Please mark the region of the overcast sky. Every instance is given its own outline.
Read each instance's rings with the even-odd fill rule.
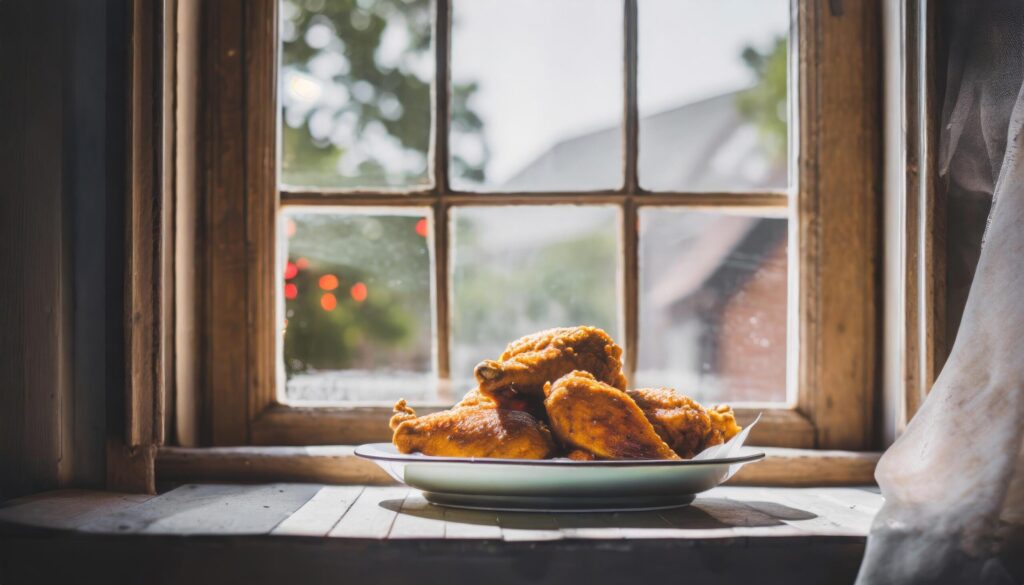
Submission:
[[[474,79],[481,85],[472,108],[484,117],[491,154],[488,175],[490,182],[501,183],[558,141],[582,133],[619,124],[622,107],[622,5],[621,0],[455,0],[452,74],[455,81]],[[745,46],[766,47],[789,27],[788,0],[639,0],[639,99],[642,116],[751,85],[754,79],[739,57]]]

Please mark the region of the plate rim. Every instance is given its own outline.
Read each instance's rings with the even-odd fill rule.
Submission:
[[[406,463],[451,463],[513,465],[543,467],[635,467],[658,466],[698,466],[748,463],[764,459],[767,455],[763,451],[735,457],[696,460],[690,459],[671,460],[665,459],[641,460],[609,460],[579,461],[567,459],[518,459],[434,456],[419,454],[388,453],[381,454],[378,445],[394,446],[392,443],[378,442],[361,444],[355,448],[354,453],[357,457],[370,460]],[[367,453],[366,449],[377,449],[379,452]]]

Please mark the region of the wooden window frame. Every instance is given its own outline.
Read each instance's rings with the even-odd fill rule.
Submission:
[[[227,0],[202,4],[198,34],[202,46],[196,88],[201,106],[194,154],[198,156],[199,253],[195,260],[200,290],[196,297],[201,400],[201,443],[212,445],[280,445],[347,444],[388,439],[389,407],[354,404],[324,407],[286,405],[277,400],[275,237],[281,204],[430,206],[433,210],[435,252],[447,250],[449,208],[461,205],[612,203],[622,206],[626,367],[628,376],[635,372],[637,339],[637,212],[640,207],[743,209],[790,218],[790,270],[796,272],[795,321],[789,323],[799,348],[788,378],[796,388],[797,403],[787,408],[737,407],[742,422],[764,413],[752,439],[758,444],[787,447],[863,450],[874,446],[878,372],[878,295],[881,121],[880,5],[876,2],[840,3],[791,0],[796,42],[791,44],[791,71],[795,71],[795,160],[790,191],[748,193],[648,192],[637,181],[636,30],[637,0],[625,0],[625,38],[624,187],[611,191],[558,193],[470,193],[451,190],[447,174],[447,129],[448,107],[445,91],[434,91],[436,118],[432,135],[433,187],[400,193],[363,191],[325,192],[279,191],[277,180],[277,0]],[[435,253],[435,288],[438,298],[438,373],[444,380],[448,373],[448,255]],[[450,0],[436,0],[435,44],[437,51],[436,76],[445,85],[449,72]]]

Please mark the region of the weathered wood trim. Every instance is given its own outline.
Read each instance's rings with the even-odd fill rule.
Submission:
[[[278,378],[277,358],[278,322],[276,304],[280,282],[276,251],[278,198],[277,179],[277,65],[278,53],[277,30],[277,0],[249,0],[245,4],[244,52],[245,106],[244,167],[246,217],[247,303],[247,337],[249,345],[245,368],[248,379],[248,421],[275,401]]]
[[[903,249],[901,279],[903,287],[903,360],[902,365],[904,380],[902,415],[897,422],[900,431],[917,411],[935,381],[948,353],[946,334],[946,206],[945,191],[938,177],[937,155],[942,89],[942,45],[939,39],[939,10],[936,0],[904,0],[901,4],[901,58],[903,155],[906,178],[902,187],[903,229],[898,240]]]
[[[128,357],[125,394],[126,444],[133,447],[153,442],[161,436],[164,391],[163,318],[163,210],[162,109],[162,33],[163,3],[134,0],[130,5],[131,42],[129,55],[128,96],[128,189],[125,236],[126,257],[125,262],[125,334]]]
[[[202,340],[204,344],[205,414],[208,419],[208,441],[214,445],[244,444],[247,439],[250,342],[252,338],[247,307],[250,263],[246,230],[248,223],[245,168],[247,127],[246,108],[246,84],[244,52],[245,3],[240,0],[203,3],[202,96],[202,131],[204,227],[204,278],[206,285]],[[231,388],[246,388],[244,393]]]
[[[321,447],[249,447],[194,449],[163,447],[157,452],[157,471],[160,482],[217,481],[287,481],[379,485],[394,484],[393,479],[373,462],[356,457],[351,446],[325,446]],[[803,486],[865,485],[874,484],[873,472],[881,453],[764,448],[768,456],[760,462],[744,466],[728,485]]]
[[[449,206],[480,206],[570,204],[576,205],[595,204],[622,204],[627,197],[639,205],[652,206],[685,206],[690,208],[724,210],[754,210],[759,213],[783,216],[788,212],[789,196],[786,192],[670,192],[650,193],[639,191],[557,192],[498,192],[433,194],[420,192],[402,193],[381,193],[377,194],[345,192],[283,190],[280,195],[281,203],[285,205],[374,206],[407,206],[428,205],[440,198]]]
[[[832,3],[797,0],[799,115],[797,221],[799,256],[799,330],[798,405],[815,425],[818,448],[863,449],[871,446],[877,381],[878,291],[881,116],[880,111],[880,7],[878,1]]]
[[[436,122],[432,139],[433,186],[415,190],[287,190],[280,193],[265,166],[258,176],[244,169],[255,160],[273,162],[275,106],[273,99],[274,37],[272,25],[257,26],[256,18],[272,18],[273,9],[258,3],[242,8],[235,1],[208,5],[206,79],[210,138],[206,144],[209,259],[207,301],[212,305],[206,355],[213,444],[305,444],[386,435],[382,411],[353,408],[297,408],[276,404],[271,367],[277,358],[266,351],[276,343],[273,297],[263,296],[274,290],[272,208],[278,205],[429,206],[434,212],[435,309],[438,347],[437,368],[443,379],[447,369],[449,295],[448,252],[448,209],[458,205],[613,204],[622,208],[623,306],[627,372],[636,366],[637,247],[635,222],[640,206],[658,206],[750,212],[791,218],[796,239],[799,356],[795,374],[795,408],[774,410],[755,433],[770,444],[802,447],[865,448],[871,445],[876,381],[880,120],[879,3],[827,4],[794,0],[797,84],[794,93],[797,154],[795,192],[707,193],[651,193],[640,188],[636,175],[636,2],[625,2],[624,85],[624,185],[616,190],[574,193],[480,193],[452,191],[447,181],[447,91],[450,2],[438,2],[435,29],[439,89],[435,89]],[[239,217],[245,221],[245,244],[239,244]],[[244,314],[228,314],[231,306],[246,306]]]
[[[155,488],[153,463],[156,445],[164,439],[167,334],[166,286],[170,267],[165,254],[167,215],[165,192],[165,136],[163,132],[166,122],[164,40],[163,31],[165,3],[134,0],[127,6],[130,40],[127,65],[127,190],[125,214],[125,300],[124,331],[126,351],[124,401],[124,433],[110,436],[107,446],[107,487],[116,490],[152,493]]]

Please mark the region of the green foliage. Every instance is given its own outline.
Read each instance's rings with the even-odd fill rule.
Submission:
[[[765,148],[776,161],[784,161],[787,153],[787,133],[788,47],[787,37],[783,36],[777,38],[770,49],[763,53],[752,47],[748,47],[743,51],[742,57],[747,66],[756,74],[758,81],[754,87],[740,94],[737,98],[737,106],[741,114],[757,126]]]
[[[286,282],[297,286],[296,299],[286,300],[287,333],[284,342],[285,367],[288,375],[317,370],[390,368],[423,371],[429,370],[431,351],[430,324],[430,275],[426,239],[415,230],[421,218],[413,216],[381,216],[304,213],[287,216],[295,225],[294,235],[289,238],[289,262],[307,265]],[[319,285],[320,276],[335,275],[339,281],[336,290],[324,291]],[[369,292],[363,301],[355,299],[350,291],[358,283],[362,283]],[[328,311],[320,303],[327,291],[335,296],[338,305]]]
[[[425,183],[431,127],[431,104],[433,1],[427,0],[288,0],[282,3],[282,72],[299,72],[319,82],[324,94],[313,104],[289,104],[286,95],[283,137],[282,177],[285,184],[342,187],[374,187]],[[468,108],[468,101],[477,88],[473,83],[452,86],[451,123],[463,133],[483,133],[483,121]],[[452,162],[454,166],[482,179],[486,159],[472,164],[455,155]],[[385,140],[395,141],[399,152],[379,146]],[[350,169],[343,173],[338,170],[340,162],[348,162]],[[312,65],[317,60],[331,65],[319,68]],[[382,52],[391,54],[391,58],[381,59]]]

